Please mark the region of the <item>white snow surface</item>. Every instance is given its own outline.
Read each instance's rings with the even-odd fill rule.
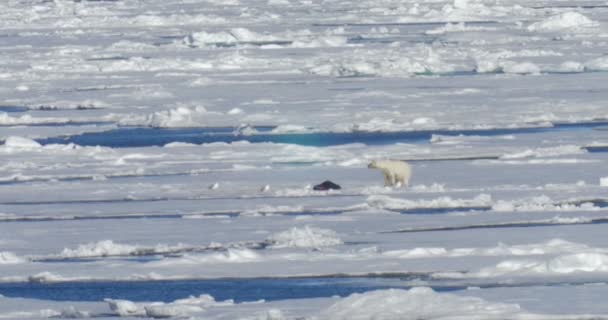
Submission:
[[[267,239],[273,248],[316,248],[340,245],[344,243],[333,230],[312,227],[310,226],[306,226],[303,228],[299,228],[295,227],[289,230],[270,235]]]
[[[599,25],[597,22],[590,19],[584,15],[580,13],[572,11],[564,12],[554,16],[549,17],[542,21],[531,24],[528,28],[529,31],[570,31],[573,29],[578,29],[583,28],[594,27]]]
[[[86,318],[331,319],[608,319],[607,290],[608,152],[607,30],[608,10],[604,0],[435,0],[431,1],[181,0],[114,1],[0,0],[0,309],[0,319]],[[277,291],[296,277],[310,298],[263,299],[265,292],[252,292],[248,303],[232,297],[220,302],[202,288],[189,297],[135,301],[111,294],[95,301],[58,301],[61,297],[35,296],[32,287],[88,286],[91,281],[145,283],[151,293],[164,294],[159,284],[224,279],[243,283],[262,279],[275,281]],[[405,160],[414,169],[410,187],[386,188],[379,173],[366,167],[375,159]],[[321,296],[323,279],[332,279],[347,291],[360,283],[383,284],[383,290],[365,286],[362,293],[331,297]],[[317,191],[312,188],[327,179],[342,186],[339,190]]]
[[[26,262],[26,260],[18,256],[11,252],[0,252],[0,264],[17,264]]]
[[[409,290],[395,289],[376,291],[360,294],[355,294],[336,303],[322,313],[321,319],[354,319],[359,320],[370,319],[381,319],[385,320],[400,319],[460,319],[464,318],[503,319],[511,317],[520,311],[519,305],[489,303],[478,298],[453,296],[449,294],[439,294],[428,288],[420,287]]]

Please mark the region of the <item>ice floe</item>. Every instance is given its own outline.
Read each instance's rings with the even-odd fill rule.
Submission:
[[[605,253],[589,252],[583,252],[566,254],[547,259],[506,260],[499,263],[495,266],[483,268],[478,271],[463,275],[465,277],[481,277],[483,278],[504,276],[508,275],[513,276],[546,275],[546,276],[579,273],[603,273],[608,272],[608,257]]]
[[[564,211],[581,210],[581,211],[596,210],[600,209],[590,203],[575,204],[569,203],[557,203],[549,197],[545,195],[540,196],[527,199],[511,201],[500,200],[492,205],[492,210],[500,212],[521,211]]]
[[[442,197],[430,200],[411,200],[395,198],[383,195],[372,195],[367,198],[367,203],[370,207],[382,209],[395,210],[404,210],[418,208],[446,208],[469,207],[484,207],[492,204],[492,199],[490,195],[486,194],[481,194],[472,199],[453,199],[450,197]]]
[[[189,317],[195,314],[199,314],[207,310],[206,308],[220,306],[224,307],[234,305],[233,301],[229,300],[218,302],[210,295],[203,294],[197,297],[193,296],[183,299],[179,299],[169,303],[156,302],[144,303],[137,303],[128,300],[112,299],[105,299],[110,309],[117,315],[121,317],[133,317],[168,318],[176,318]]]
[[[306,226],[302,228],[295,227],[289,230],[281,232],[271,235],[267,238],[267,242],[270,243],[272,248],[317,248],[340,245],[344,243],[343,242],[335,231],[327,229],[317,228],[309,226]]]
[[[538,148],[534,150],[530,149],[524,151],[511,154],[505,154],[500,157],[503,159],[515,159],[526,158],[549,157],[553,157],[566,155],[570,155],[583,154],[587,152],[579,146],[575,145],[562,145],[564,146],[559,146],[542,148]]]
[[[41,147],[41,145],[37,142],[29,138],[12,136],[7,138],[6,138],[4,142],[4,147],[6,148],[19,149],[37,149]]]
[[[320,319],[348,319],[367,320],[376,319],[380,320],[399,319],[459,319],[465,318],[502,319],[509,318],[521,312],[520,307],[514,304],[493,303],[485,301],[479,298],[457,296],[450,294],[438,293],[429,288],[419,287],[408,290],[395,289],[374,291],[361,294],[354,294],[337,302],[321,313]]]
[[[528,26],[529,31],[553,32],[560,31],[571,31],[583,28],[594,27],[599,25],[597,22],[590,19],[581,13],[570,11],[549,17],[542,21],[534,23]]]
[[[27,260],[18,256],[11,252],[4,251],[0,251],[0,265],[11,264],[18,264],[22,263],[27,262]]]

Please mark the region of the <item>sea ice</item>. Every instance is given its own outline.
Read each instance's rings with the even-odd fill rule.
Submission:
[[[566,12],[556,15],[549,17],[542,21],[534,23],[528,26],[528,31],[556,32],[554,31],[571,31],[576,30],[582,28],[594,27],[599,25],[598,23],[590,19],[584,15],[577,12],[572,11],[570,12]]]
[[[438,293],[429,288],[419,287],[408,290],[402,290],[394,289],[374,291],[361,294],[354,294],[337,302],[322,312],[320,318],[330,320],[391,320],[402,319],[406,320],[425,319],[501,319],[510,318],[521,312],[520,307],[514,304],[491,303],[478,298],[468,297],[461,297],[450,294]]]
[[[309,226],[306,226],[302,228],[295,227],[289,230],[277,233],[272,235],[267,238],[267,242],[271,243],[272,248],[318,248],[343,244],[343,242],[335,231],[327,229],[317,228]]]

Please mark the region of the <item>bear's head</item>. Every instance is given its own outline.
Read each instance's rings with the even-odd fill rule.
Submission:
[[[377,160],[372,160],[372,162],[368,164],[368,168],[377,168]]]

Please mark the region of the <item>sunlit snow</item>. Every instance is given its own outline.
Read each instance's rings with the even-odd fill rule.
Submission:
[[[608,243],[604,230],[608,224],[608,95],[608,4],[598,0],[547,0],[319,1],[297,0],[0,0],[0,300],[0,319],[159,318],[288,320],[293,319],[608,319],[608,306],[603,302],[608,290]],[[406,160],[413,169],[408,187],[386,187],[381,172],[367,168],[373,160]],[[341,189],[315,190],[324,180],[339,185]]]

